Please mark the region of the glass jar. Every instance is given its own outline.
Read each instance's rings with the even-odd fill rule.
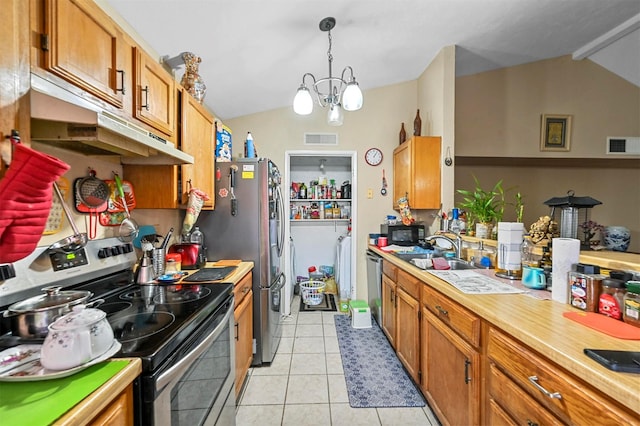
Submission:
[[[605,278],[602,282],[602,288],[599,300],[598,312],[615,319],[622,320],[622,310],[624,305],[625,289],[625,283],[624,281],[612,278]]]
[[[168,253],[165,258],[165,273],[167,274],[176,273],[181,271],[181,263],[182,259],[181,254],[177,253]]]
[[[640,281],[627,281],[627,291],[624,297],[624,313],[623,311],[624,322],[640,328]]]

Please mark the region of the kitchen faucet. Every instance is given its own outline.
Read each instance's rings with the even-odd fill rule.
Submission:
[[[456,233],[456,239],[455,241],[449,237],[445,235],[440,234],[440,231],[438,231],[433,235],[429,236],[425,238],[425,242],[430,242],[434,240],[441,239],[448,241],[454,247],[456,254],[457,258],[461,259],[462,249],[462,237]]]

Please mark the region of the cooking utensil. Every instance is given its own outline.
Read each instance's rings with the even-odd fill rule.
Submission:
[[[57,196],[53,196],[52,204],[45,228],[42,235],[50,235],[59,232],[62,226],[64,212],[60,200]],[[69,182],[65,177],[60,177],[57,181],[59,188],[64,199],[69,191]]]
[[[385,175],[385,171],[383,168],[382,175],[382,182],[381,195],[386,196],[387,194],[387,181]]]
[[[118,174],[114,172],[114,180],[115,180],[119,196],[121,198],[126,215],[126,218],[121,222],[119,230],[119,237],[121,241],[126,242],[130,242],[137,237],[139,230],[139,226],[131,217],[125,197],[124,192],[120,178]]]
[[[103,181],[97,178],[95,170],[90,169],[88,176],[79,180],[76,187],[76,193],[81,202],[89,208],[89,238],[94,239],[97,234],[98,213],[106,209],[110,191],[108,185]]]
[[[59,317],[71,311],[73,306],[86,303],[93,295],[91,292],[78,290],[61,291],[61,286],[50,286],[42,289],[46,294],[30,298],[13,304],[4,312],[3,316],[10,319],[12,335],[24,338],[44,338],[48,333],[48,326]]]
[[[56,182],[54,182],[53,185],[55,191],[60,201],[65,214],[75,234],[58,241],[47,248],[50,251],[61,251],[66,253],[73,252],[85,246],[87,242],[87,233],[80,233],[71,214],[69,207],[68,207]]]

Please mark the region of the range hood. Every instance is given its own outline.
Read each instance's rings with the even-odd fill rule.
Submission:
[[[101,109],[96,105],[57,85],[37,75],[32,73],[30,97],[31,105],[31,140],[43,143],[91,156],[119,156],[121,164],[143,164],[158,165],[193,164],[193,157],[175,148],[173,143],[143,128]]]

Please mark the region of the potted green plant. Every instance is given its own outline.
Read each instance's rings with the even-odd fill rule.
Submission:
[[[491,234],[491,230],[496,221],[501,220],[504,210],[504,191],[502,187],[502,180],[498,181],[491,190],[484,190],[481,186],[476,176],[474,176],[475,188],[471,190],[458,189],[457,192],[463,196],[463,201],[457,205],[466,212],[469,222],[469,229],[473,229],[472,225],[475,224],[475,235],[480,238],[488,238]]]

